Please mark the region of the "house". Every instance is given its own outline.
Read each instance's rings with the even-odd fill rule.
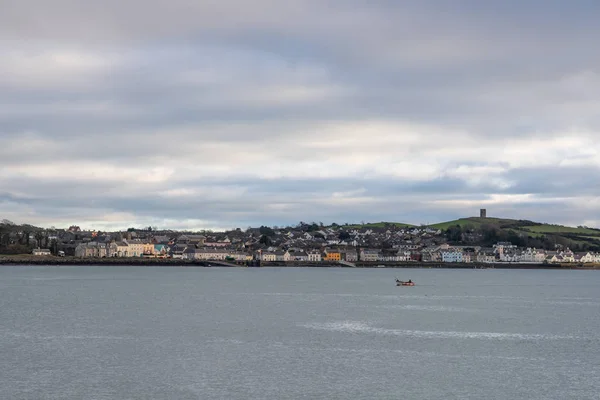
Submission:
[[[181,235],[176,239],[177,243],[186,244],[199,245],[203,245],[206,238],[202,235],[198,235],[184,234],[185,235]]]
[[[514,248],[504,248],[503,250],[498,253],[499,254],[499,258],[501,262],[516,262],[520,261],[521,257],[521,252],[518,250]]]
[[[389,251],[385,251],[387,252],[382,252],[378,253],[378,256],[377,261],[381,261],[392,262],[398,261],[397,253]]]
[[[272,262],[276,261],[276,254],[273,252],[262,252],[261,254],[261,258],[259,258],[263,261]]]
[[[533,248],[528,248],[521,252],[520,261],[520,262],[529,263],[542,263],[546,257],[546,255],[544,251]]]
[[[133,239],[129,241],[127,241],[128,245],[128,251],[129,257],[141,257],[144,253],[144,251],[146,243],[139,239]]]
[[[326,248],[324,261],[340,261],[341,259],[341,252],[338,250],[327,249]]]
[[[152,238],[152,242],[155,244],[167,244],[170,242],[170,238],[167,236],[161,235],[159,236],[155,236]]]
[[[292,254],[289,250],[284,252],[283,261],[288,262],[293,260],[292,257],[293,252]]]
[[[448,263],[452,263],[463,262],[463,252],[459,250],[455,249],[448,249],[446,250],[442,250],[441,252],[441,256],[442,262]]]
[[[321,262],[322,260],[321,252],[318,250],[312,250],[308,252],[308,261],[311,262]]]
[[[174,258],[175,259],[180,259],[184,258],[184,252],[185,250],[188,246],[184,244],[175,244],[170,247],[169,252],[170,257]],[[195,246],[191,246],[192,248]]]
[[[220,248],[219,249],[213,248],[201,248],[196,250],[196,259],[205,260],[224,260],[228,257],[230,252],[228,250]]]
[[[154,251],[155,247],[154,243],[146,242],[144,242],[143,245],[142,251],[142,255],[146,255],[146,256],[150,255],[154,255]]]
[[[166,245],[164,244],[154,244],[154,247],[153,254],[158,255],[165,255],[168,253],[168,249]]]
[[[51,251],[49,249],[45,249],[37,248],[32,251],[32,255],[37,256],[47,256],[51,255]]]
[[[115,242],[117,248],[116,253],[112,255],[114,256],[119,257],[129,257],[129,247],[127,242],[125,241],[121,241],[119,242]]]
[[[378,261],[379,257],[379,250],[369,249],[361,249],[360,252],[360,260],[365,262],[370,261],[375,262],[373,261]]]
[[[463,252],[462,255],[462,262],[467,263],[471,263],[473,258],[475,258],[473,253],[469,252]]]
[[[107,244],[103,243],[93,242],[86,243],[82,243],[77,246],[75,250],[75,256],[84,258],[93,257],[98,257],[100,258],[108,256],[108,248]]]
[[[341,252],[341,259],[348,262],[354,262],[358,261],[358,254],[356,250],[345,250]]]
[[[441,254],[437,247],[430,247],[422,250],[421,255],[421,260],[425,262],[440,262],[441,260]]]
[[[275,261],[285,261],[285,256],[286,252],[279,250],[278,250],[274,252],[275,256]]]
[[[561,254],[563,258],[563,262],[567,262],[570,263],[575,262],[575,255],[571,250],[567,250]]]
[[[118,247],[116,242],[111,242],[107,244],[107,257],[115,257],[118,251]]]
[[[498,242],[497,244],[493,245],[494,250],[495,248],[496,253],[500,255],[501,256],[505,251],[510,250],[514,250],[518,247],[510,242]]]
[[[182,254],[182,258],[188,260],[193,260],[198,259],[200,258],[200,254],[199,249],[197,249],[193,246],[187,246],[183,252]]]
[[[548,254],[546,257],[545,262],[548,263],[557,263],[562,262],[562,256],[559,255],[554,252],[553,253],[555,254]]]
[[[496,254],[493,248],[483,248],[478,251],[478,252],[476,256],[476,261],[482,263],[492,263],[496,262]]]

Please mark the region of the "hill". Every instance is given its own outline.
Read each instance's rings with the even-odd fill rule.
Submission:
[[[433,228],[438,229],[445,230],[452,226],[459,226],[463,227],[472,226],[476,228],[480,228],[483,224],[491,224],[503,226],[514,226],[519,225],[520,221],[511,219],[495,218],[487,217],[489,218],[470,217],[468,218],[461,218],[456,220],[438,223],[430,225],[429,226]],[[524,223],[528,223],[530,221],[521,221]]]
[[[559,245],[576,250],[600,250],[600,229],[584,227],[571,227],[559,225],[542,223],[526,220],[520,220],[501,218],[489,218],[470,217],[429,225],[431,227],[445,231],[449,241],[488,245],[495,240],[506,240],[523,247],[537,247],[552,248]]]

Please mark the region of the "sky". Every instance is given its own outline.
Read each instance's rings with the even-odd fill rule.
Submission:
[[[478,215],[480,207],[493,216],[600,228],[600,41],[600,1],[516,0],[493,1],[459,0],[329,0],[216,0],[106,0],[95,2],[72,0],[0,0],[0,219],[45,226],[109,229],[152,226],[168,229],[219,229],[265,225],[280,226],[304,222],[345,223],[386,221],[425,224]]]

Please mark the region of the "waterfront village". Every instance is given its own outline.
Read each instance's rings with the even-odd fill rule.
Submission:
[[[34,243],[30,254],[41,256],[61,256],[87,259],[94,258],[160,258],[179,259],[188,261],[257,262],[264,264],[328,263],[374,265],[388,263],[523,263],[531,264],[600,263],[600,253],[592,251],[572,251],[567,247],[557,246],[551,250],[532,247],[519,247],[509,241],[499,241],[487,246],[449,244],[447,232],[429,227],[404,227],[388,224],[376,227],[362,226],[327,226],[301,223],[297,226],[284,228],[267,227],[239,229],[223,232],[212,232],[192,233],[149,229],[130,229],[125,232],[112,232],[84,231],[75,225],[63,230],[54,230],[44,237],[38,233],[30,238],[21,236],[12,239]]]

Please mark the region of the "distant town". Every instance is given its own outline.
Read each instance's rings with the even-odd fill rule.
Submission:
[[[246,228],[220,232],[180,232],[149,227],[140,229],[130,228],[121,232],[106,232],[91,230],[81,230],[78,226],[44,229],[3,220],[0,226],[0,254],[7,255],[27,254],[38,257],[62,257],[84,259],[118,258],[123,259],[166,259],[190,261],[216,261],[236,263],[261,262],[266,265],[270,263],[337,263],[349,265],[362,264],[426,263],[533,264],[600,264],[600,230],[586,227],[570,228],[518,220],[488,218],[482,209],[479,216],[428,226],[415,226],[397,223],[345,224],[299,223],[295,226]]]

